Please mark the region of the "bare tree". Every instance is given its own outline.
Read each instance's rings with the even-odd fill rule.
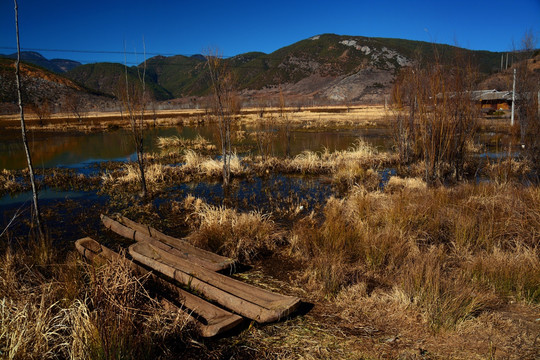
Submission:
[[[65,107],[67,108],[68,112],[75,116],[78,120],[80,122],[81,122],[83,117],[84,117],[84,103],[83,99],[81,95],[76,93],[72,93],[74,94],[68,95],[65,99]]]
[[[42,241],[44,238],[44,234],[39,205],[37,188],[35,182],[34,172],[26,134],[26,130],[25,123],[21,89],[20,68],[20,46],[19,37],[18,14],[18,7],[17,0],[14,0],[15,16],[16,34],[17,48],[16,75],[18,102],[20,113],[22,139],[27,159],[28,168],[32,190],[35,215],[36,222],[38,230],[38,236]]]
[[[124,77],[125,83],[124,91],[122,91],[122,104],[129,122],[136,153],[140,176],[141,192],[142,197],[146,198],[148,194],[145,174],[144,151],[144,119],[147,99],[146,94],[145,80],[146,74],[146,56],[144,51],[144,58],[142,74],[138,66],[137,72],[139,84],[130,84],[128,74],[127,59],[124,51],[125,63],[125,70]],[[143,45],[144,48],[144,40]]]
[[[36,115],[39,120],[40,125],[43,126],[44,124],[44,120],[49,119],[51,115],[51,106],[49,101],[45,99],[44,100],[40,102],[42,103],[33,102],[28,105],[29,110]]]
[[[527,134],[530,122],[533,118],[536,111],[535,105],[536,101],[536,93],[538,90],[538,78],[535,77],[529,66],[529,61],[536,45],[536,39],[532,30],[528,30],[523,36],[521,44],[521,49],[517,52],[516,56],[519,61],[515,64],[516,70],[516,94],[515,104],[520,125],[521,142],[525,145],[525,138]]]
[[[285,113],[285,100],[283,92],[281,86],[281,84],[279,84],[279,109],[280,117],[283,117]]]
[[[540,120],[539,107],[540,85],[540,77],[531,68],[532,56],[534,52],[537,40],[532,31],[528,30],[523,36],[521,44],[521,50],[517,52],[516,56],[519,61],[515,64],[516,74],[516,84],[515,105],[520,128],[520,132],[521,142],[525,149],[525,153],[537,169],[535,170],[540,170]]]
[[[234,90],[234,80],[233,75],[228,68],[218,52],[209,50],[206,56],[213,92],[215,114],[218,120],[219,134],[221,142],[223,169],[223,176],[224,186],[228,186],[230,179],[230,160],[232,156],[231,143],[231,124],[234,118],[234,114],[240,112],[240,102]]]
[[[149,101],[151,113],[152,113],[153,125],[154,129],[157,125],[157,113],[158,105],[156,100],[154,99],[150,99]]]
[[[395,84],[393,94],[397,109],[396,122],[396,144],[402,159],[405,163],[415,160],[423,160],[425,168],[425,179],[428,184],[432,185],[450,176],[459,181],[463,176],[466,144],[472,137],[476,129],[477,109],[471,98],[471,91],[474,89],[476,70],[464,59],[457,55],[454,65],[443,65],[437,61],[433,64],[421,68],[417,66],[406,70]],[[446,167],[453,169],[448,175]]]

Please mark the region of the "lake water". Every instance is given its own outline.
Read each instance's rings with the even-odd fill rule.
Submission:
[[[36,133],[30,132],[28,136],[33,163],[36,168],[68,167],[73,168],[83,168],[99,162],[108,161],[125,161],[134,159],[134,148],[130,131],[121,129],[116,131],[89,133]],[[389,129],[371,128],[366,129],[328,130],[314,131],[292,130],[290,134],[290,155],[295,155],[305,150],[320,151],[327,147],[330,151],[347,149],[360,137],[382,150],[391,147],[391,133]],[[189,126],[150,129],[145,132],[145,151],[149,153],[159,151],[155,140],[159,137],[176,136],[192,139],[200,135],[215,144],[219,144],[217,125]],[[0,169],[18,170],[26,167],[26,158],[19,133],[15,132],[0,134]],[[276,155],[283,155],[286,151],[286,142],[283,129],[276,128],[267,132],[272,144],[272,153]],[[254,127],[241,126],[233,129],[233,135],[244,133],[239,143],[251,148],[253,153],[257,153],[257,142],[249,134],[262,129]]]
[[[134,160],[133,144],[129,130],[88,133],[48,133],[30,132],[28,137],[35,168],[67,167],[83,173],[93,171],[93,164],[105,161],[125,161]],[[230,197],[235,200],[237,209],[248,210],[254,206],[269,212],[281,205],[275,199],[292,198],[296,204],[302,203],[306,211],[310,210],[317,204],[324,203],[324,199],[334,193],[330,184],[320,179],[276,175],[266,179],[256,178],[237,182]],[[391,128],[348,128],[344,129],[290,129],[290,155],[294,156],[305,150],[320,151],[327,149],[331,151],[347,149],[360,137],[379,150],[391,150],[393,144]],[[59,237],[77,237],[80,231],[78,226],[69,224],[78,219],[83,212],[90,212],[82,218],[92,221],[82,222],[80,226],[100,229],[99,218],[91,207],[106,203],[107,197],[92,191],[88,192],[50,189],[45,188],[40,191],[40,203],[62,215],[55,217],[58,222],[52,225],[60,231]],[[240,146],[239,152],[258,153],[256,140],[248,134],[265,130],[265,137],[271,141],[271,154],[279,156],[284,155],[287,147],[284,127],[269,129],[251,126],[240,126],[233,129],[233,137]],[[146,152],[159,152],[156,142],[158,137],[176,136],[192,139],[199,135],[219,145],[219,133],[216,125],[202,125],[150,129],[144,133]],[[182,183],[164,198],[155,198],[156,205],[174,199],[179,200],[189,194],[199,197],[210,203],[219,204],[224,195],[221,183]],[[26,167],[26,159],[20,137],[20,131],[0,132],[0,169],[22,169]],[[30,212],[31,194],[28,192],[12,196],[8,194],[0,198],[0,231],[20,208]],[[486,146],[486,153],[480,156],[497,157],[506,152],[509,136],[493,133],[485,133],[478,136],[478,141]],[[383,169],[383,180],[392,174],[392,169]],[[72,204],[70,208],[66,209],[66,204]]]

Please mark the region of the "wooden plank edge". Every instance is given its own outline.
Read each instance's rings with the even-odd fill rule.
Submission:
[[[223,256],[214,253],[197,247],[184,240],[167,235],[150,226],[138,223],[122,215],[118,215],[119,220],[118,222],[131,229],[144,233],[144,234],[163,242],[170,246],[174,247],[181,251],[193,251],[194,255],[200,255],[225,267],[231,267],[236,262],[233,259]]]
[[[150,244],[141,245],[137,247],[137,251],[144,255],[152,254],[152,256],[159,256],[162,262],[171,266],[191,276],[191,274],[197,274],[197,278],[222,290],[241,298],[269,309],[274,308],[284,301],[292,297],[272,292],[246,283],[219,273],[211,272],[206,269],[186,261]]]
[[[169,245],[149,236],[144,233],[130,228],[102,214],[101,219],[105,227],[122,236],[134,241],[148,243],[156,247],[197,264],[212,271],[219,271],[228,269],[231,265],[229,262],[214,262],[213,260],[199,257],[192,253],[187,252],[184,250],[175,248]]]

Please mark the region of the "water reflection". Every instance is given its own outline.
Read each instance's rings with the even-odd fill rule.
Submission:
[[[82,198],[88,198],[92,195],[95,195],[95,192],[81,191],[66,191],[55,189],[47,188],[39,191],[39,197],[40,201],[57,200],[75,199]],[[27,191],[29,192],[20,193],[13,195],[7,194],[0,198],[0,208],[13,206],[18,205],[16,206],[22,205],[26,203],[30,204],[32,200],[32,191]]]
[[[125,161],[134,159],[134,148],[130,131],[121,129],[116,131],[93,133],[30,133],[29,140],[30,149],[35,167],[40,168],[63,167],[80,168],[88,166],[94,163],[106,161]],[[382,149],[388,148],[390,141],[390,134],[388,129],[374,129],[307,131],[293,129],[290,134],[290,155],[295,155],[305,150],[320,151],[326,148],[331,151],[347,149],[359,137],[363,137],[375,146]],[[215,144],[219,144],[219,136],[217,126],[212,125],[190,126],[150,129],[145,132],[145,146],[147,152],[159,151],[156,144],[157,137],[176,136],[192,139],[199,135],[203,136]],[[26,167],[26,159],[19,133],[12,132],[0,135],[0,169],[21,169]],[[233,134],[248,134],[237,140],[236,144],[244,149],[249,148],[253,153],[257,153],[257,145],[255,140],[250,134],[261,129],[253,126],[238,126],[233,129]],[[275,127],[271,135],[271,155],[284,155],[287,147],[283,129]]]
[[[30,133],[29,141],[35,168],[67,167],[80,169],[104,161],[119,161],[134,160],[134,147],[130,131],[122,129],[114,131],[94,133]],[[269,128],[258,125],[240,125],[232,128],[233,140],[239,152],[258,153],[257,139],[252,134],[262,131],[267,132],[263,135],[270,140],[269,155],[282,156],[289,150],[289,154],[293,156],[305,150],[318,151],[328,150],[332,151],[348,149],[360,136],[379,150],[392,150],[392,129],[386,128],[308,129],[292,128],[288,137],[284,126],[277,124]],[[145,151],[150,152],[159,151],[156,144],[157,137],[177,136],[192,139],[199,135],[219,146],[220,142],[217,124],[206,124],[201,126],[186,126],[150,129],[145,132]],[[0,133],[0,169],[21,169],[26,167],[26,159],[20,138],[20,132]],[[509,136],[493,133],[478,134],[477,142],[486,145],[486,150],[490,153],[500,153],[507,147],[511,140]]]

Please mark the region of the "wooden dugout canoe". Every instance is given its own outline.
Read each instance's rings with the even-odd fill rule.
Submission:
[[[195,317],[194,319],[200,332],[203,337],[211,337],[226,331],[235,327],[243,320],[240,316],[233,314],[210,303],[162,279],[153,274],[151,279],[177,296],[181,299],[184,306],[203,319],[206,323],[204,324]],[[129,262],[129,265],[134,272],[140,275],[148,273],[146,269],[132,261],[126,259],[119,254],[98,243],[98,242],[88,237],[77,240],[75,243],[77,250],[85,257],[91,261],[102,263],[117,261],[124,259]],[[188,312],[189,316],[193,314]]]
[[[230,268],[234,264],[234,260],[216,254],[196,247],[187,242],[161,233],[154,229],[134,222],[124,217],[123,221],[127,220],[126,226],[104,215],[101,215],[101,219],[104,225],[109,229],[120,235],[135,241],[148,243],[153,246],[205,268],[214,271],[218,271]]]
[[[209,270],[162,250],[147,243],[140,242],[129,246],[130,255],[136,260],[157,271],[202,294],[206,297],[241,315],[261,323],[276,321],[292,313],[300,305],[300,298],[276,294]]]

